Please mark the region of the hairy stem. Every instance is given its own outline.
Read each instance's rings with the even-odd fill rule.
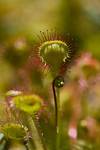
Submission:
[[[45,150],[42,143],[41,139],[38,132],[34,122],[31,116],[28,116],[28,120],[27,120],[29,123],[30,128],[32,136],[33,143],[35,144],[36,150]]]
[[[32,145],[30,141],[28,141],[27,144],[24,144],[26,148],[26,150],[33,150],[33,149]]]

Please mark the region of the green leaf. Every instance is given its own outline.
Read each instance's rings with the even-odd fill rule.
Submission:
[[[39,96],[35,95],[21,95],[14,97],[13,100],[14,103],[17,108],[29,114],[33,114],[40,110],[42,104],[42,100]]]
[[[22,140],[26,137],[28,129],[25,127],[19,124],[11,123],[7,124],[9,123],[5,124],[5,125],[1,127],[1,131],[4,135],[6,139],[18,140]]]

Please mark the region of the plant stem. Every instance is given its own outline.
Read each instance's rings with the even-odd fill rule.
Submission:
[[[60,99],[59,88],[56,88],[54,83],[53,81],[52,85],[54,97],[55,107],[55,120],[56,134],[56,150],[59,150],[60,148]]]
[[[9,143],[9,144],[6,150],[16,150],[21,149],[26,150],[26,146],[21,142],[23,141],[11,140]]]
[[[55,85],[54,81],[52,82],[52,86],[54,98],[55,111],[55,122],[56,132],[57,134],[57,129],[58,123],[57,125],[58,121],[57,122],[58,118],[58,113],[57,100],[56,92]]]
[[[38,132],[34,122],[31,116],[28,116],[28,120],[31,132],[32,136],[33,143],[35,144],[36,150],[45,150],[42,143],[41,139]]]
[[[33,150],[33,149],[32,145],[30,141],[29,140],[27,144],[24,144],[26,148],[26,150]]]
[[[58,110],[57,123],[57,138],[56,149],[59,150],[60,148],[60,120],[61,122],[60,117],[60,100],[59,89],[57,89],[57,100],[58,100],[57,104]]]

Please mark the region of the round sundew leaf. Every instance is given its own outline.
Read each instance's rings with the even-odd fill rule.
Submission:
[[[32,114],[33,114],[40,110],[42,104],[42,100],[39,96],[35,95],[20,95],[15,97],[14,96],[13,101],[14,103],[17,108],[27,113]]]
[[[69,57],[69,52],[68,47],[66,43],[59,40],[55,40],[53,41],[49,41],[45,42],[41,45],[39,49],[40,55],[40,56],[45,63],[50,66],[51,69],[54,76],[55,74],[55,77],[58,73],[61,65],[65,60],[66,59]]]
[[[4,135],[6,139],[19,140],[24,140],[25,136],[26,138],[27,132],[27,128],[19,124],[11,123],[7,124],[9,123],[6,124],[1,127],[1,131]]]
[[[45,65],[44,66],[44,69],[49,69],[52,77],[54,78],[58,76],[59,75],[65,75],[66,72],[73,63],[74,59],[75,60],[77,52],[78,49],[79,51],[79,48],[77,44],[78,41],[73,37],[69,33],[65,35],[66,34],[60,33],[54,30],[50,31],[46,30],[45,32],[40,31],[40,35],[38,35],[39,39],[39,43],[38,41],[37,46],[36,54],[35,56],[40,59],[41,66]]]

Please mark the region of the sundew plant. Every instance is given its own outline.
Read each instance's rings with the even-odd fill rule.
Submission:
[[[0,0],[0,150],[100,150],[100,0]]]
[[[92,87],[91,79],[94,82],[100,80],[98,75],[100,70],[100,64],[88,53],[85,54],[79,53],[79,43],[76,37],[69,34],[63,34],[56,31],[50,31],[46,30],[44,33],[42,30],[38,36],[38,41],[33,46],[32,51],[30,51],[29,58],[27,58],[26,62],[22,69],[18,73],[22,76],[21,80],[24,80],[24,82],[19,82],[19,86],[16,91],[16,88],[12,88],[5,93],[2,98],[4,99],[0,101],[0,150],[99,150],[100,146],[99,141],[100,137],[99,122],[99,115],[96,122],[95,116],[96,117],[99,111],[94,111],[92,114],[93,104],[92,102],[90,106],[88,101],[83,100],[91,96],[91,91],[95,93],[95,88]],[[94,85],[97,89],[98,85],[99,84],[95,83]],[[23,83],[23,87],[21,90],[21,85]],[[95,142],[95,144],[92,143]]]
[[[39,42],[35,48],[34,46],[34,56],[29,59],[29,61],[34,61],[36,58],[40,61],[36,64],[40,66],[41,66],[42,71],[46,70],[47,68],[47,73],[49,73],[51,77],[50,82],[52,90],[53,98],[53,107],[52,111],[53,111],[51,120],[49,120],[50,125],[52,128],[52,132],[54,132],[50,140],[51,140],[51,145],[48,145],[45,139],[43,131],[41,131],[41,120],[39,123],[39,116],[41,116],[41,112],[44,111],[45,113],[45,109],[49,109],[47,104],[44,108],[43,106],[45,102],[43,98],[34,93],[30,94],[26,94],[22,91],[18,91],[12,90],[8,91],[5,96],[5,101],[1,104],[3,113],[5,113],[6,117],[1,122],[0,130],[1,132],[2,149],[21,149],[34,150],[32,149],[41,150],[47,150],[51,149],[60,150],[62,146],[61,145],[61,138],[63,130],[62,131],[62,126],[60,102],[60,90],[64,85],[64,77],[66,73],[73,61],[76,53],[78,50],[76,46],[75,40],[69,34],[65,36],[54,31],[54,32],[50,31],[49,33],[48,29],[46,32],[40,32],[39,38]],[[45,131],[45,133],[49,138],[49,132],[47,130],[47,134]],[[50,127],[45,125],[45,126],[46,130]],[[65,147],[67,148],[67,143]],[[34,64],[33,66],[30,67],[34,67]],[[66,139],[67,141],[67,136]],[[51,146],[52,148],[49,147]]]

